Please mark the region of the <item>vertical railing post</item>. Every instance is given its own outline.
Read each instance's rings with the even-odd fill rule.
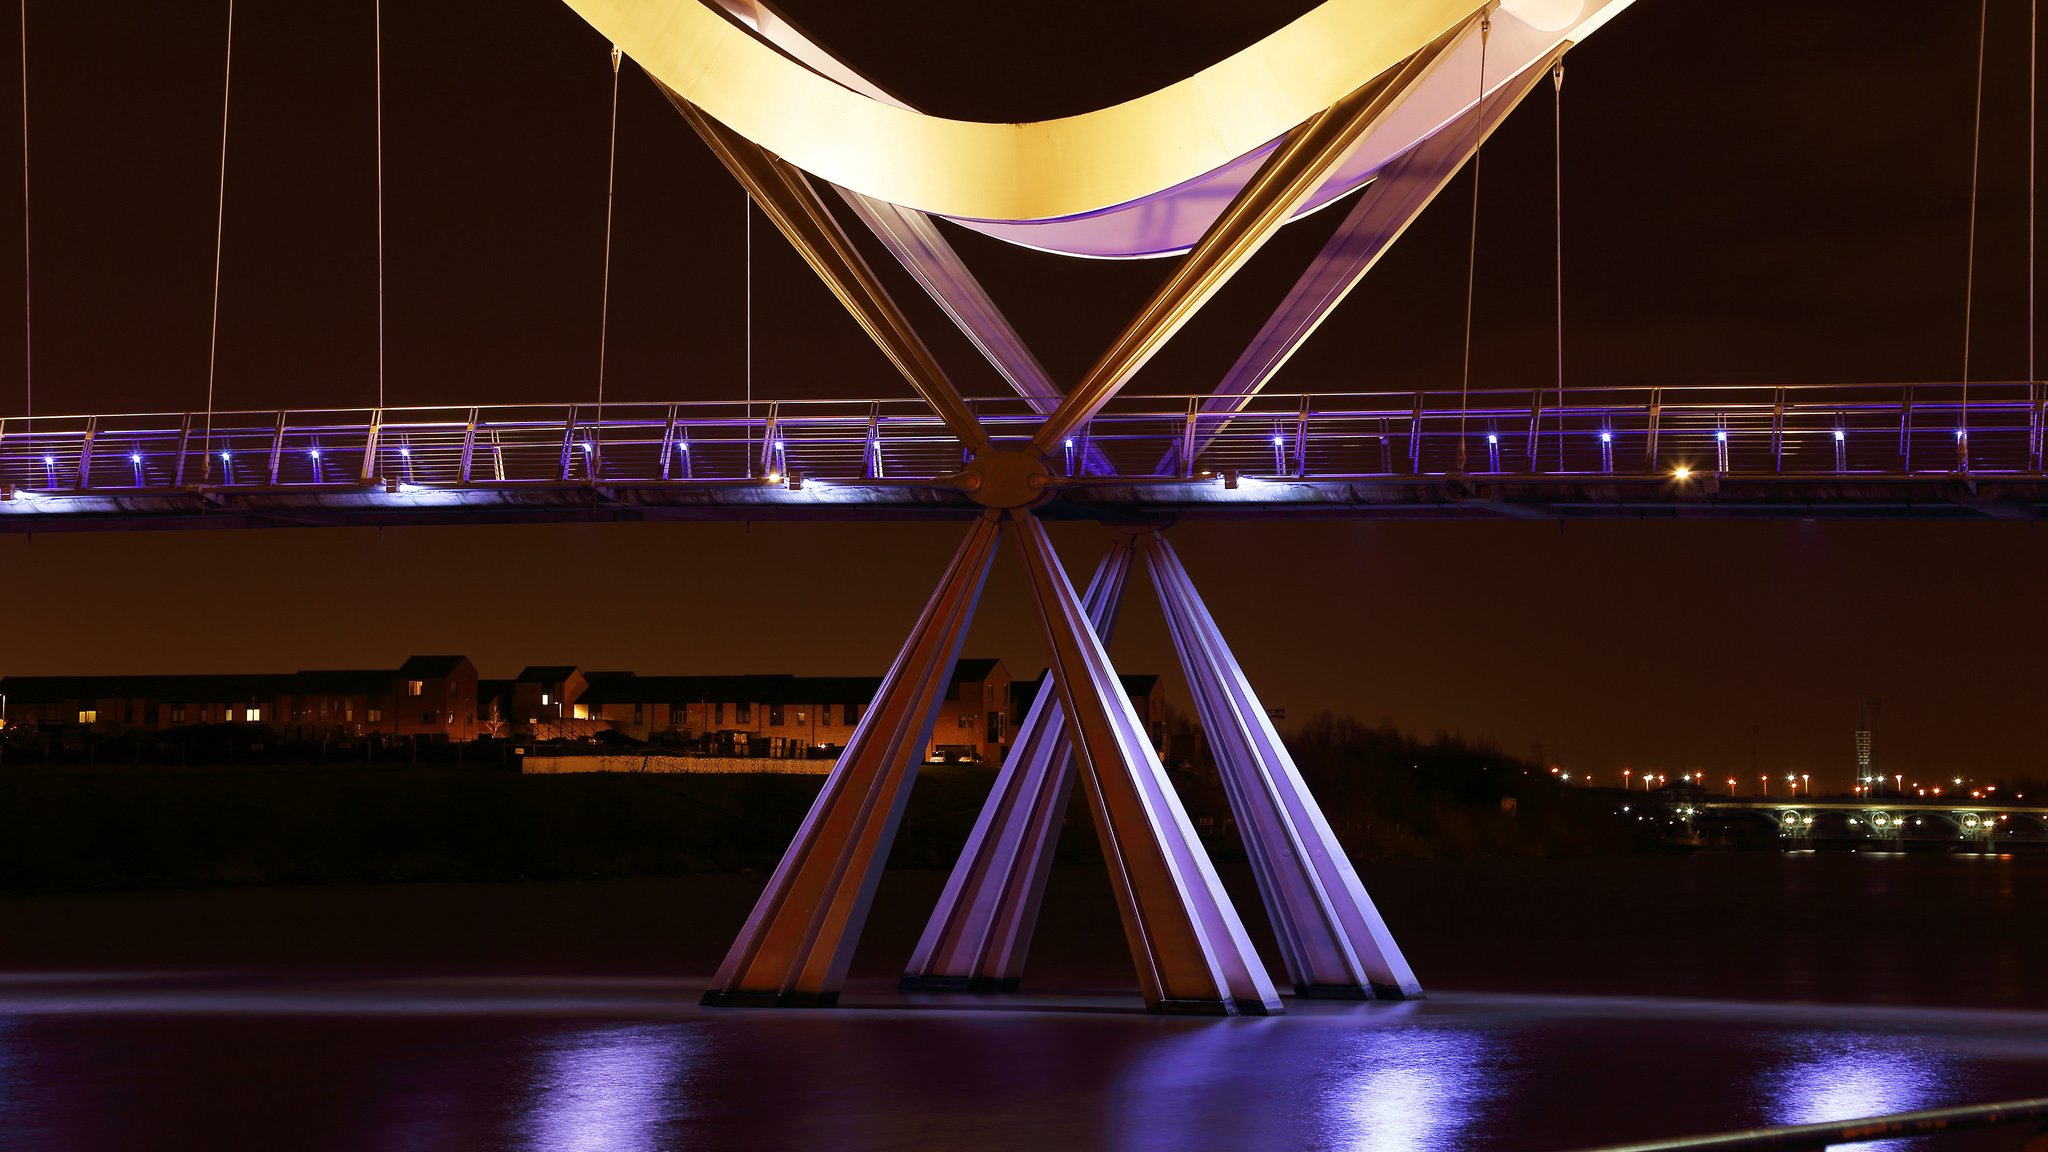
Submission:
[[[670,404],[667,409],[664,433],[661,446],[659,478],[664,481],[670,480],[677,431],[678,405]]]
[[[1422,446],[1422,424],[1424,412],[1425,394],[1418,389],[1415,396],[1409,431],[1409,465],[1411,474],[1421,475]]]
[[[1183,433],[1180,443],[1179,451],[1181,458],[1180,474],[1183,479],[1192,479],[1195,471],[1195,462],[1199,401],[1195,398],[1190,398],[1188,402]]]
[[[881,476],[883,470],[880,455],[879,426],[880,402],[870,402],[865,438],[863,445],[863,478],[872,480]]]
[[[1771,434],[1771,449],[1774,474],[1783,474],[1783,455],[1786,408],[1786,388],[1781,387],[1774,389]]]
[[[274,434],[269,456],[268,471],[268,485],[274,487],[279,483],[280,472],[288,415],[286,411],[278,411]]]
[[[1543,413],[1542,396],[1544,391],[1538,388],[1532,394],[1526,452],[1529,462],[1529,469],[1532,474],[1540,472],[1540,420]]]
[[[1647,418],[1648,424],[1644,460],[1644,469],[1646,473],[1655,473],[1657,469],[1657,460],[1661,418],[1661,389],[1652,387]]]
[[[1293,474],[1297,477],[1304,477],[1308,474],[1311,403],[1311,395],[1304,393],[1300,401],[1294,447],[1295,455]]]
[[[478,408],[470,408],[466,422],[459,463],[459,483],[468,484],[471,479],[473,458],[480,413]]]
[[[182,418],[174,468],[173,487],[180,487],[184,485],[185,474],[193,421],[192,413],[185,413]]]
[[[379,469],[377,457],[381,432],[382,408],[372,409],[366,437],[359,477],[360,482],[367,484],[378,477]]]
[[[567,482],[572,476],[572,458],[577,415],[577,406],[571,403],[565,422],[561,450],[559,478],[560,482]]]
[[[86,424],[80,451],[78,466],[78,488],[85,489],[91,486],[90,476],[92,463],[93,444],[96,435],[97,417],[89,417]]]

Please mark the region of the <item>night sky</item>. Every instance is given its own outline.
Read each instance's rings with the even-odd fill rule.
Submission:
[[[2037,729],[2048,535],[2023,524],[1389,524],[1186,524],[1172,536],[1263,696],[1295,721],[1323,707],[1421,732],[1453,731],[1586,770],[1804,771],[1846,785],[1858,701],[1879,698],[1879,760],[1905,775],[2048,773]],[[1563,109],[1567,384],[1945,380],[1960,373],[1977,7],[1642,0],[1568,57]],[[0,536],[0,674],[391,666],[411,652],[467,652],[488,676],[551,661],[653,672],[879,673],[961,535],[955,525],[612,525]],[[555,0],[393,0],[385,18],[387,395],[393,405],[594,399],[610,72],[605,41]],[[225,4],[29,3],[36,413],[204,408]],[[220,409],[369,405],[377,397],[371,1],[237,5],[216,404]],[[820,41],[925,110],[975,119],[1035,119],[1114,102],[1176,79],[1277,27],[1306,6],[1193,0],[852,4],[805,0],[783,6]],[[621,98],[607,400],[737,397],[745,392],[744,196],[642,74],[627,67]],[[1457,383],[1471,179],[1457,180],[1272,386],[1282,392]],[[1540,89],[1484,151],[1473,383],[1529,387],[1553,372],[1551,97]],[[2026,378],[2026,5],[1996,0],[1989,37],[1973,378]],[[754,217],[755,396],[908,396],[906,386],[770,226]],[[1083,263],[949,231],[1058,381],[1077,379],[1169,267],[1165,262]],[[1291,226],[1137,380],[1138,391],[1201,391],[1227,367],[1343,213]],[[968,648],[1034,675],[1045,659],[1018,564],[999,561]],[[994,395],[1002,385],[905,276],[885,273],[963,390]],[[1135,579],[1114,650],[1122,668],[1179,676],[1148,585]],[[0,284],[1,412],[24,410],[21,283]],[[1105,535],[1074,524],[1053,533],[1081,580]],[[0,231],[0,268],[20,268],[19,215]]]

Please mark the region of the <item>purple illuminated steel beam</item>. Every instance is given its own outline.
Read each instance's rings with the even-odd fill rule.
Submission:
[[[992,511],[977,519],[867,710],[702,1000],[712,1006],[828,1006],[835,1003],[947,686],[999,541],[1003,521]]]
[[[1379,172],[1278,308],[1201,407],[1202,414],[1240,412],[1341,303],[1476,152],[1479,146],[1536,87],[1564,53],[1560,50],[1536,62],[1490,96]],[[1218,423],[1198,427],[1182,467],[1185,471],[1217,435]],[[1171,451],[1158,468],[1165,474],[1174,460]]]
[[[1046,455],[1101,410],[1165,343],[1305,204],[1352,148],[1401,104],[1411,89],[1434,71],[1445,50],[1470,25],[1460,25],[1419,50],[1390,74],[1367,84],[1291,131],[1251,177],[1101,358],[1033,437],[1031,449]]]
[[[1417,998],[1422,990],[1212,618],[1171,546],[1155,531],[1139,539],[1211,749],[1217,763],[1290,976],[1299,995],[1335,998]]]
[[[1014,989],[1019,983],[1074,779],[1074,753],[1056,691],[1048,683],[1036,696],[908,965],[902,987],[922,991],[986,991]],[[1119,532],[1094,574],[1083,604],[1097,635],[1107,644],[1133,555],[1131,534]]]
[[[927,401],[972,454],[986,446],[989,440],[970,408],[859,253],[803,173],[709,117],[673,91],[657,84],[673,105],[804,258],[922,398]]]
[[[1278,1014],[1283,1007],[1156,754],[1040,523],[1025,509],[1011,513],[1053,663],[1052,682],[1073,732],[1077,766],[1091,807],[1146,1006],[1156,1012],[1207,1014]]]
[[[1038,416],[1050,416],[1064,395],[929,215],[838,187],[841,197]],[[1085,449],[1085,474],[1112,475],[1115,470],[1101,450],[1091,444]]]

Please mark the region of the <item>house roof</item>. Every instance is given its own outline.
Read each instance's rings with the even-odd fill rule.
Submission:
[[[379,695],[392,693],[395,681],[403,674],[387,670],[307,670],[291,675],[286,691],[296,695],[327,694],[350,695]]]
[[[882,684],[882,677],[836,676],[789,676],[768,700],[773,703],[796,704],[830,704],[866,706],[875,699]]]
[[[1020,717],[1027,711],[1038,695],[1049,683],[1049,669],[1040,672],[1032,681],[1014,681],[1011,690],[1013,711]],[[1119,680],[1127,697],[1134,701],[1151,696],[1157,689],[1159,676],[1155,674],[1119,674]]]
[[[530,666],[523,669],[514,680],[518,683],[560,683],[579,673],[578,667],[570,665],[562,666]]]
[[[962,658],[955,663],[949,684],[956,685],[965,682],[986,681],[998,669],[1002,666],[1000,659],[990,658]]]
[[[454,676],[461,667],[469,662],[467,657],[459,655],[433,655],[423,656],[415,655],[406,660],[397,671],[402,678],[441,679]]]
[[[782,683],[793,678],[782,674],[711,676],[676,675],[672,676],[639,676],[628,673],[592,676],[580,700],[591,705],[642,703],[686,704],[699,702],[740,703],[766,702],[775,699],[774,694]]]

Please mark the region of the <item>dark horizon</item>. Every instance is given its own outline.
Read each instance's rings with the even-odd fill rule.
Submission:
[[[1858,705],[1876,698],[1879,763],[1924,772],[2048,774],[2020,694],[2048,637],[2030,586],[2048,551],[2029,523],[1404,524],[1183,524],[1173,539],[1266,702],[1296,720],[1324,708],[1422,733],[1451,731],[1610,777],[1624,764],[1742,776],[1751,762],[1848,783]],[[1563,100],[1567,383],[1954,379],[1960,368],[1975,28],[1973,11],[1869,13],[1858,23],[1795,6],[1642,0],[1569,57]],[[371,666],[416,651],[463,651],[493,673],[558,660],[602,669],[873,674],[885,666],[959,535],[952,526],[753,524],[118,534],[0,538],[7,622],[0,674]],[[385,12],[387,396],[392,405],[593,398],[610,72],[602,39],[553,0],[494,7],[450,0]],[[113,17],[53,5],[28,11],[37,413],[200,408],[204,401],[224,17],[129,3]],[[217,407],[368,405],[377,397],[370,11],[243,3],[236,12]],[[1016,7],[897,6],[891,18],[809,1],[786,6],[811,32],[911,100],[946,114],[990,118],[1047,116],[1127,97],[1228,53],[1300,11],[1151,2],[1095,13],[1087,40],[1059,18],[1020,22]],[[737,397],[746,391],[743,196],[642,74],[623,74],[607,400]],[[1458,179],[1279,378],[1274,390],[1457,384],[1471,178]],[[1553,372],[1550,96],[1539,90],[1486,147],[1481,197],[1473,382],[1524,387]],[[2024,12],[1992,12],[1971,363],[1975,378],[2026,378]],[[909,390],[758,214],[753,222],[753,396],[903,396]],[[956,229],[949,232],[1059,381],[1072,381],[1170,264],[1081,263],[1007,247]],[[1139,392],[1196,388],[1225,368],[1338,216],[1328,212],[1290,229],[1138,378]],[[999,560],[968,648],[1033,674],[1044,657],[1014,560]],[[1179,672],[1144,577],[1134,577],[1114,652],[1125,671],[1162,673],[1184,707]],[[890,282],[966,392],[994,393],[1000,385],[907,280]],[[23,411],[21,328],[0,323],[0,409]],[[1051,530],[1076,575],[1092,566],[1101,531],[1072,524]],[[20,233],[0,227],[0,266],[20,267]],[[0,284],[0,316],[21,315],[20,283]]]

